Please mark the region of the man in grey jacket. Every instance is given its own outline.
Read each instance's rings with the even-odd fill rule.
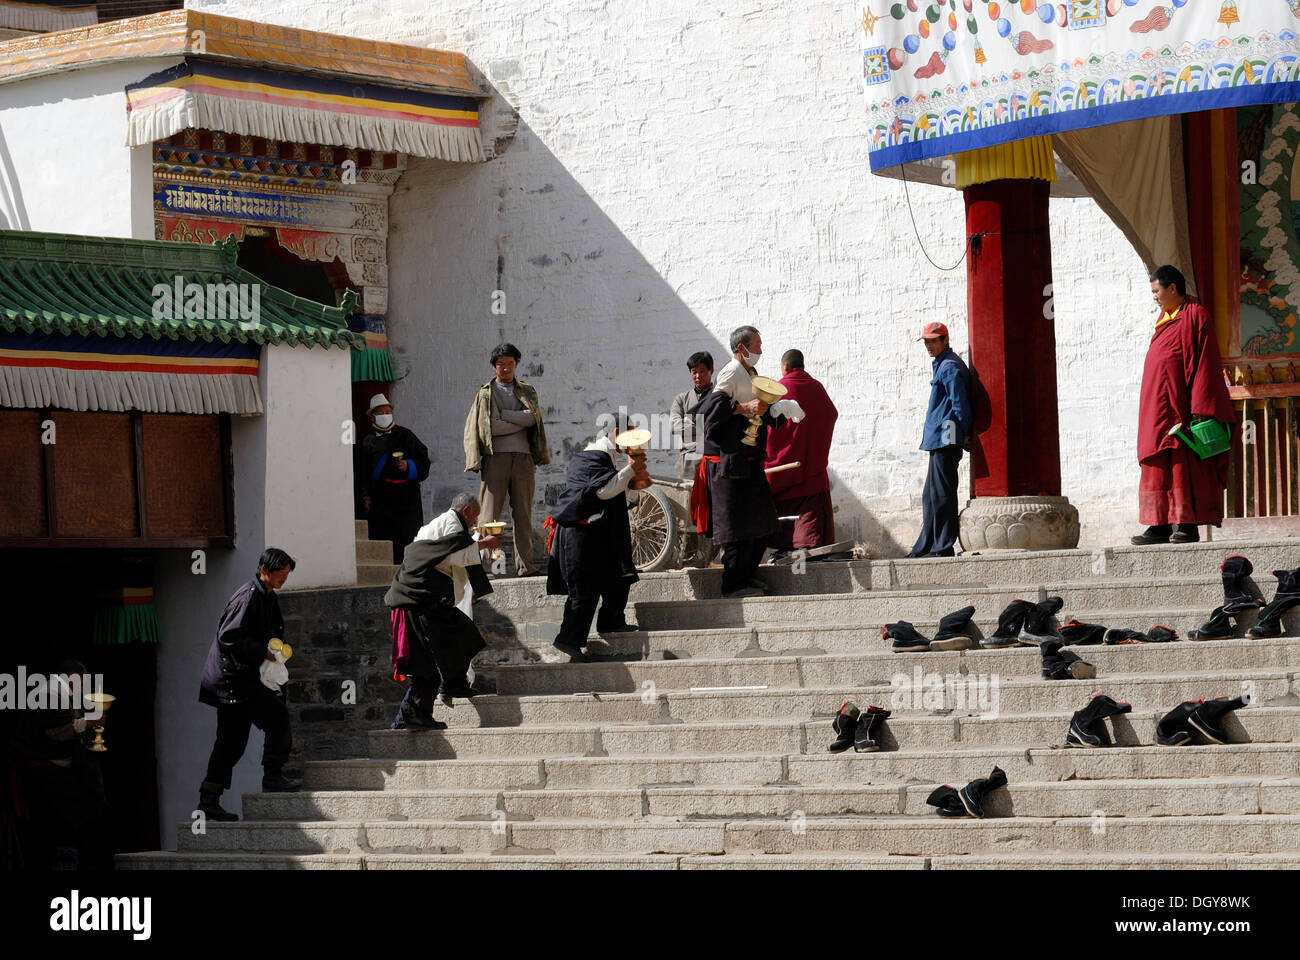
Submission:
[[[687,481],[694,479],[701,458],[696,417],[688,412],[707,396],[712,389],[713,359],[710,353],[701,351],[691,355],[686,362],[693,384],[692,388],[682,392],[673,400],[670,410],[670,422],[673,435],[679,439],[680,447],[678,452],[677,475],[680,480]]]

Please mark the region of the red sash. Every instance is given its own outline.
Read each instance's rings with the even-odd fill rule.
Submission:
[[[546,552],[550,555],[557,525],[553,517],[548,515],[544,521],[543,526],[547,533]]]
[[[697,533],[703,534],[708,530],[711,518],[706,462],[720,463],[720,457],[706,455],[701,458],[691,492],[690,505],[691,517],[696,527]]]

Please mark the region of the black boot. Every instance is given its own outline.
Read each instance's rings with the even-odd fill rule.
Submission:
[[[944,785],[936,788],[927,798],[926,803],[936,807],[940,817],[964,817],[969,816],[961,800],[958,790],[948,785]]]
[[[1130,703],[1121,703],[1104,694],[1098,694],[1093,696],[1088,705],[1073,715],[1066,739],[1066,746],[1089,747],[1097,747],[1110,744],[1110,738],[1102,721],[1108,717],[1130,712],[1132,708]]]
[[[1172,525],[1166,525],[1148,526],[1143,533],[1132,537],[1130,542],[1136,545],[1144,545],[1168,543],[1173,531]]]
[[[860,713],[856,726],[853,743],[855,752],[873,752],[879,750],[879,745],[875,738],[878,734],[878,730],[881,724],[891,715],[891,711],[874,706],[869,706],[865,712]]]
[[[1045,641],[1040,647],[1042,662],[1041,676],[1046,679],[1092,679],[1096,677],[1096,670],[1094,666],[1084,661],[1072,652],[1064,650],[1061,641]]]
[[[280,768],[265,767],[262,782],[262,792],[296,792],[301,789],[302,784],[301,780],[284,776]]]
[[[1148,642],[1174,642],[1180,639],[1177,632],[1166,626],[1158,624],[1148,630],[1146,635]]]
[[[200,791],[200,801],[198,809],[207,818],[219,822],[230,822],[239,820],[237,815],[223,809],[220,805],[219,800],[224,788],[221,784],[208,781],[202,781]]]
[[[975,611],[975,607],[969,605],[959,610],[944,616],[939,623],[938,631],[930,646],[930,650],[963,650],[973,647],[973,640],[965,631]]]
[[[1061,639],[1050,622],[1063,606],[1063,599],[1059,597],[1050,597],[1036,605],[1026,614],[1024,622],[1017,639],[1018,643],[1035,647],[1045,641]]]
[[[1119,645],[1143,643],[1149,642],[1148,636],[1140,631],[1124,628],[1113,628],[1106,632],[1104,643],[1108,645]]]
[[[846,701],[836,713],[833,723],[833,727],[836,737],[828,747],[828,752],[837,753],[843,752],[853,745],[855,730],[858,723],[860,712],[859,708],[851,701]]]
[[[1185,523],[1183,524],[1178,524],[1176,529],[1172,532],[1169,538],[1169,543],[1188,543],[1199,542],[1199,534],[1198,525],[1194,523]]]
[[[1102,643],[1106,632],[1106,626],[1079,622],[1075,618],[1071,620],[1057,629],[1057,633],[1065,643],[1072,645],[1093,645]]]
[[[1258,622],[1247,631],[1250,636],[1258,638],[1282,637],[1283,631],[1281,620],[1281,615],[1300,604],[1300,585],[1296,582],[1300,574],[1300,569],[1292,570],[1272,570],[1272,574],[1279,582],[1273,599],[1261,610]]]
[[[1210,618],[1199,627],[1189,631],[1189,640],[1207,640],[1233,637],[1234,632],[1231,618],[1221,605],[1213,611]]]
[[[982,819],[984,815],[982,800],[989,792],[1007,785],[1007,779],[1004,772],[999,768],[995,766],[989,777],[974,780],[958,792],[959,799],[969,816]]]
[[[1224,592],[1224,600],[1223,611],[1230,614],[1259,608],[1265,605],[1264,597],[1247,581],[1253,571],[1253,564],[1243,555],[1233,555],[1226,558],[1220,566]]]
[[[1228,742],[1226,734],[1220,726],[1221,719],[1225,713],[1239,709],[1245,705],[1244,700],[1239,697],[1233,699],[1221,698],[1203,702],[1189,717],[1189,725],[1214,744],[1224,744]]]
[[[987,648],[1003,647],[1016,644],[1027,613],[1035,608],[1036,604],[1017,598],[1003,610],[998,619],[998,624],[994,633],[980,641],[980,646]]]
[[[911,623],[906,621],[900,621],[896,623],[885,624],[881,630],[882,638],[894,640],[892,646],[894,650],[905,651],[929,651],[931,640],[918,633]]]
[[[1181,746],[1189,744],[1193,738],[1188,721],[1192,713],[1202,705],[1204,699],[1198,699],[1181,703],[1162,717],[1157,726],[1156,735],[1157,744],[1164,746]]]

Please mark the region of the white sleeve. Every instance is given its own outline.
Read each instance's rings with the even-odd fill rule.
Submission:
[[[598,498],[605,500],[611,499],[625,491],[633,476],[633,466],[629,463],[617,473],[610,481],[597,491]]]

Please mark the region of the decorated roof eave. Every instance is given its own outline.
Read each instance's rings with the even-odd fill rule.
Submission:
[[[335,307],[301,298],[271,285],[235,264],[237,248],[233,238],[211,246],[175,242],[92,237],[22,231],[0,231],[0,289],[8,294],[0,304],[0,328],[8,332],[44,333],[167,339],[336,347],[360,351],[365,348],[365,337],[347,329],[346,318],[356,309],[357,297],[353,290],[345,291],[342,305]],[[262,319],[254,325],[224,320],[155,319],[152,315],[151,290],[167,276],[181,276],[184,282],[210,282],[258,285]],[[48,296],[39,307],[30,300],[23,306],[23,293],[32,294],[37,286]],[[80,284],[69,267],[85,268],[94,285]],[[41,276],[36,276],[33,267],[39,263]]]
[[[463,54],[284,27],[188,10],[177,10],[0,42],[0,84],[83,68],[130,61],[190,57],[284,71],[485,100],[492,94],[474,79]]]
[[[963,132],[901,144],[872,152],[869,156],[872,174],[901,179],[900,167],[907,166],[909,175],[921,165],[930,166],[930,162],[968,151],[1043,135],[1112,125],[1137,120],[1239,106],[1295,102],[1300,99],[1300,82],[1286,82],[1254,87],[1237,88],[1232,91],[1213,91],[1217,96],[1208,98],[1199,93],[1171,94],[1148,100],[1140,100],[1125,104],[1131,110],[1117,111],[1112,107],[1087,109],[1008,122],[1004,129]]]

